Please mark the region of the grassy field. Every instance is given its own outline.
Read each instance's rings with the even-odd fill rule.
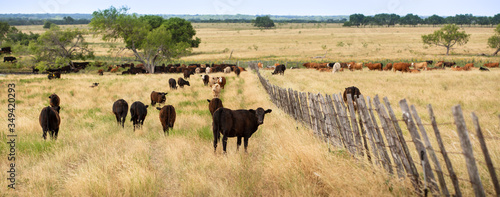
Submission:
[[[0,82],[4,88],[7,83],[16,83],[16,125],[18,136],[16,168],[17,173],[17,190],[0,190],[0,196],[222,196],[311,196],[346,195],[355,196],[368,195],[372,196],[411,195],[411,185],[406,181],[401,182],[366,163],[362,160],[351,159],[345,151],[328,152],[328,146],[315,137],[310,130],[296,123],[271,103],[254,73],[245,71],[238,79],[232,74],[222,75],[228,78],[226,89],[221,93],[224,106],[232,109],[261,107],[272,110],[249,142],[249,153],[236,152],[236,139],[229,138],[227,155],[223,155],[220,147],[214,155],[212,143],[211,120],[206,99],[211,98],[211,90],[203,85],[200,78],[191,79],[191,87],[170,91],[167,87],[168,78],[180,78],[181,74],[141,75],[133,76],[82,74],[63,75],[62,79],[49,81],[44,75],[2,77]],[[136,100],[150,105],[149,93],[154,90],[168,92],[166,104],[171,104],[176,108],[177,118],[174,129],[169,136],[163,136],[157,110],[150,106],[143,128],[133,133],[129,114],[124,130],[117,125],[111,110],[114,101],[122,97],[130,104]],[[43,140],[38,118],[41,109],[48,104],[48,95],[56,92],[61,98],[61,127],[58,141]],[[7,143],[0,143],[0,154],[7,155]],[[0,113],[0,124],[7,125],[6,113]],[[90,88],[92,81],[101,83],[97,88]],[[1,166],[8,166],[8,159],[1,159]],[[0,184],[5,187],[9,182],[3,177]],[[7,141],[6,134],[2,132],[1,141]],[[6,99],[1,99],[2,106],[8,105]]]
[[[16,126],[18,134],[17,154],[18,190],[0,190],[0,196],[232,196],[402,196],[415,195],[408,180],[400,181],[361,159],[353,159],[343,150],[328,151],[328,145],[313,136],[313,131],[297,123],[273,105],[252,71],[244,72],[239,79],[232,74],[214,74],[228,77],[228,83],[222,94],[224,106],[233,109],[262,107],[273,110],[249,142],[249,153],[236,152],[236,139],[228,139],[228,155],[222,155],[220,148],[215,155],[212,146],[211,119],[206,99],[210,99],[212,94],[196,75],[190,81],[193,86],[173,91],[168,90],[168,78],[180,78],[182,74],[170,74],[123,76],[106,73],[98,77],[93,70],[86,73],[63,75],[62,79],[49,81],[45,75],[18,76],[14,75],[0,76],[0,84],[5,87],[0,96],[7,98],[7,83],[16,83]],[[254,29],[250,24],[193,24],[202,42],[191,56],[181,58],[182,61],[224,61],[233,49],[233,60],[306,61],[386,61],[448,60],[460,62],[499,62],[500,58],[479,56],[478,53],[492,53],[485,43],[492,34],[494,28],[464,27],[465,31],[472,35],[468,44],[454,49],[452,55],[444,57],[445,49],[440,47],[425,47],[419,35],[431,33],[440,27],[342,28],[338,25],[296,24],[280,25],[277,29],[265,30]],[[429,123],[426,106],[432,103],[448,151],[460,152],[461,148],[451,114],[451,106],[461,104],[470,131],[474,131],[470,118],[470,112],[476,112],[484,132],[490,138],[487,142],[496,167],[500,162],[500,150],[496,139],[500,139],[499,115],[500,103],[500,69],[493,69],[489,72],[454,72],[449,70],[424,72],[417,74],[405,74],[390,72],[371,72],[366,69],[360,72],[324,73],[313,70],[287,70],[285,76],[272,76],[269,71],[261,71],[273,84],[301,91],[330,94],[342,92],[346,86],[357,86],[365,96],[389,97],[397,116],[402,117],[397,101],[404,98],[416,107],[425,123]],[[170,136],[163,136],[157,110],[149,106],[144,128],[133,133],[129,115],[124,129],[118,127],[111,109],[114,101],[123,97],[129,104],[138,100],[150,105],[149,96],[152,90],[169,92],[166,101],[177,109],[177,120]],[[61,98],[61,130],[57,141],[43,140],[38,118],[41,109],[48,104],[48,96],[56,92]],[[121,46],[121,43],[105,43],[98,37],[86,36],[102,61],[119,62],[121,55],[132,57],[131,53],[108,53],[110,45]],[[455,154],[452,158],[460,178],[468,178],[463,156]],[[486,189],[493,192],[487,169],[480,163],[480,174]],[[474,195],[469,183],[462,181],[463,196]],[[41,26],[19,26],[22,31],[44,32]],[[16,68],[30,65],[0,63],[0,68]],[[476,159],[482,159],[477,141],[473,135]],[[0,124],[7,125],[7,112],[0,113]],[[7,143],[0,143],[0,154],[7,155]],[[0,166],[8,166],[8,159],[1,159]],[[88,87],[94,82],[101,83],[96,89]],[[6,131],[1,134],[1,141],[7,141]],[[0,184],[5,187],[9,182],[3,177]],[[7,99],[1,99],[0,103],[7,107]],[[328,51],[325,59],[310,58],[324,55]],[[410,139],[405,130],[404,135]]]

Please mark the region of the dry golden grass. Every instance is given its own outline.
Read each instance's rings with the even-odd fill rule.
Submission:
[[[485,188],[490,194],[494,193],[490,176],[485,164],[483,154],[480,148],[470,114],[473,112],[477,115],[491,155],[495,166],[500,166],[500,148],[498,148],[500,136],[499,118],[500,112],[500,68],[493,69],[489,72],[482,72],[478,70],[465,72],[451,71],[450,69],[437,71],[425,71],[415,74],[387,71],[369,71],[365,67],[363,71],[346,71],[333,74],[329,72],[321,72],[311,69],[287,70],[285,76],[271,75],[272,71],[266,70],[261,71],[264,77],[269,79],[271,83],[284,88],[291,88],[298,91],[315,93],[330,94],[342,93],[346,87],[353,86],[358,87],[364,96],[372,98],[379,94],[380,99],[387,96],[398,118],[402,120],[402,114],[399,104],[400,100],[406,98],[409,104],[415,106],[429,136],[435,150],[439,150],[430,120],[427,105],[432,104],[433,108],[445,146],[448,152],[452,152],[451,157],[455,171],[461,179],[468,180],[468,175],[463,155],[455,154],[462,152],[451,108],[460,103],[473,144],[475,156],[478,162],[480,174]],[[466,197],[474,194],[469,183],[461,180],[462,192]],[[404,122],[400,121],[400,125],[407,141],[412,141]],[[413,143],[409,142],[414,160],[419,158]],[[451,180],[447,178],[448,189],[452,190]],[[445,169],[444,163],[441,159],[441,167]],[[443,158],[441,154],[437,154],[439,158]]]
[[[16,166],[17,173],[17,190],[0,190],[0,196],[291,196],[390,196],[394,195],[405,196],[412,195],[412,189],[408,181],[399,181],[362,160],[351,159],[344,151],[329,152],[326,144],[312,135],[312,131],[295,122],[272,104],[253,72],[243,72],[239,79],[233,74],[215,74],[226,76],[228,81],[222,96],[224,106],[233,109],[263,107],[273,109],[273,113],[267,115],[264,123],[249,141],[249,153],[236,152],[236,139],[229,138],[227,155],[222,154],[220,142],[217,154],[213,153],[211,126],[211,119],[206,99],[211,98],[211,89],[204,86],[199,76],[192,76],[191,87],[170,91],[167,87],[168,78],[178,78],[181,74],[140,75],[134,76],[83,74],[63,75],[61,80],[47,80],[44,75],[21,76],[5,76],[0,79],[0,84],[16,83],[16,125],[18,137]],[[150,106],[143,128],[133,133],[129,113],[124,130],[117,125],[111,110],[114,101],[123,97],[130,105],[134,100],[150,104],[149,93],[154,90],[169,92],[166,103],[176,107],[177,119],[170,136],[163,136],[157,110]],[[38,118],[40,110],[48,104],[48,95],[56,92],[61,98],[61,127],[58,141],[43,140]],[[0,113],[0,124],[7,125],[6,113]],[[0,143],[0,154],[7,155],[6,143]],[[0,160],[0,166],[8,166],[7,158]],[[5,187],[8,183],[5,178],[0,180],[0,185]],[[101,83],[95,88],[90,88],[92,81]],[[6,141],[6,133],[2,132],[1,141]],[[1,99],[1,104],[7,106],[6,99]]]

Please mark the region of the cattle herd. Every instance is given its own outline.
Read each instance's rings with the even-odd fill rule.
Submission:
[[[227,139],[231,137],[237,137],[237,151],[243,138],[245,151],[247,151],[248,141],[252,134],[257,131],[259,125],[263,124],[264,116],[272,111],[271,109],[264,110],[260,107],[256,109],[245,109],[233,110],[223,107],[222,102],[219,95],[226,85],[226,77],[209,76],[208,73],[213,73],[214,71],[233,70],[237,76],[246,69],[235,66],[233,67],[229,66],[223,67],[211,66],[209,72],[203,69],[207,74],[202,74],[201,76],[204,86],[210,86],[213,93],[213,99],[207,99],[208,103],[208,109],[212,117],[213,132],[214,140],[214,151],[216,151],[217,144],[222,135],[223,152],[226,153]],[[130,106],[126,100],[122,99],[117,99],[112,106],[112,111],[116,118],[118,125],[124,128],[128,111],[130,111],[130,121],[132,121],[133,131],[137,129],[141,129],[147,116],[149,105],[146,105],[140,101],[134,101]],[[43,131],[43,138],[47,139],[47,133],[49,133],[52,139],[56,141],[58,134],[61,120],[60,113],[60,97],[53,93],[49,98],[50,106],[44,107],[41,111],[39,118],[40,125]],[[176,118],[176,110],[174,106],[167,104],[167,92],[153,91],[150,93],[151,106],[160,105],[155,109],[159,110],[159,120],[163,130],[164,135],[168,135],[173,130]],[[186,67],[178,72],[183,74],[183,77],[178,78],[177,81],[173,78],[168,79],[170,90],[176,90],[178,85],[179,87],[190,86],[189,81],[185,81],[193,74],[192,70],[201,74],[202,65],[192,68]],[[97,87],[98,83],[93,83],[91,87]]]
[[[351,71],[361,70],[365,67],[370,70],[387,71],[391,70],[395,72],[398,71],[403,72],[418,73],[422,71],[443,70],[447,67],[454,71],[467,71],[474,70],[489,71],[489,68],[499,67],[499,63],[486,63],[482,65],[484,66],[475,67],[474,63],[469,63],[462,67],[457,66],[455,62],[451,62],[439,61],[433,66],[434,61],[429,60],[422,62],[414,62],[410,63],[404,62],[388,63],[384,65],[383,63],[365,63],[347,62],[325,63],[318,63],[312,62],[304,63],[303,66],[307,68],[316,69],[323,72],[330,72],[335,73],[347,69]],[[273,74],[277,74],[278,67],[277,65]]]

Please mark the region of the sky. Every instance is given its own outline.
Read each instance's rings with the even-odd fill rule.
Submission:
[[[409,13],[416,14],[420,16],[429,16],[435,14],[442,16],[453,16],[457,14],[472,14],[475,16],[493,16],[500,13],[500,0],[299,0],[204,0],[160,0],[156,1],[146,0],[124,0],[120,1],[98,0],[9,0],[1,3],[0,14],[17,13],[83,13],[90,14],[95,11],[107,9],[111,6],[118,7],[126,6],[130,8],[129,13],[148,14],[187,14],[191,15],[200,14],[228,14],[232,15],[237,14],[260,15],[302,15],[306,16],[317,15],[348,15],[356,13],[360,13],[366,15],[373,15],[381,13],[394,13],[400,15],[405,15]]]

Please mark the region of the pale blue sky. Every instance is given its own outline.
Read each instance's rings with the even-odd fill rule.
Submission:
[[[361,13],[365,15],[372,15],[380,13],[394,13],[400,15],[404,15],[411,13],[423,16],[428,16],[434,14],[445,16],[449,16],[459,14],[472,14],[476,16],[491,16],[500,13],[500,0],[388,0],[309,0],[305,1],[291,0],[278,1],[268,0],[180,0],[172,1],[168,0],[158,1],[142,0],[138,1],[128,0],[119,1],[97,0],[10,0],[1,2],[0,13],[4,14],[11,13],[87,13],[91,14],[94,11],[106,9],[111,6],[120,7],[125,5],[130,8],[130,13],[147,14],[242,14],[259,15],[263,14],[278,15],[348,15],[356,13]]]

